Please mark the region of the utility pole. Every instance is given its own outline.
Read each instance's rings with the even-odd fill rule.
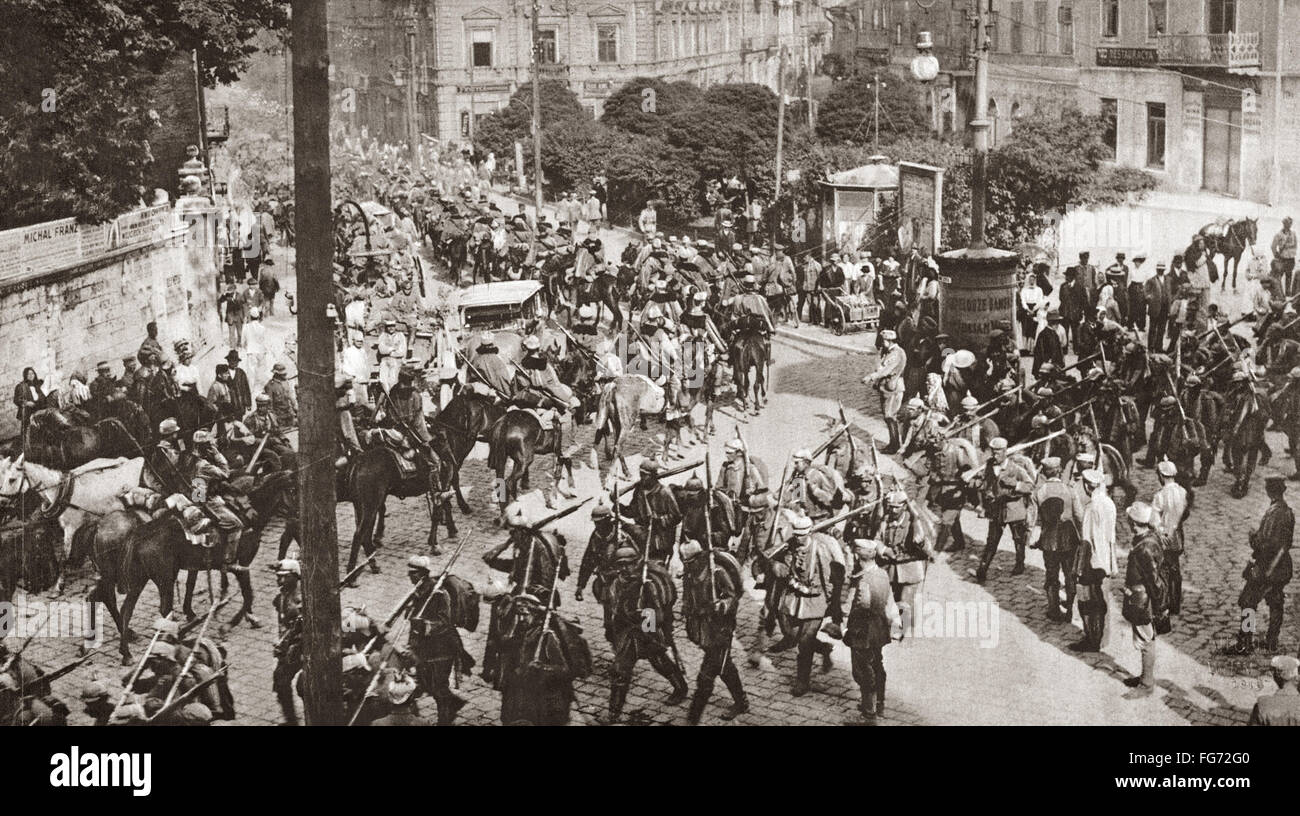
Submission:
[[[807,37],[805,37],[803,48],[805,84],[805,101],[807,108],[807,120],[810,132],[814,130],[815,124],[814,120],[812,91],[813,71],[810,49],[810,45]]]
[[[532,5],[531,36],[532,96],[532,126],[535,185],[535,198],[536,220],[539,226],[542,218],[543,197],[541,155],[541,142],[542,136],[540,106],[540,97],[539,20],[541,8],[540,0],[533,0]]]
[[[1274,63],[1274,76],[1273,136],[1271,169],[1270,204],[1276,206],[1281,202],[1284,186],[1281,169],[1280,152],[1280,135],[1282,131],[1281,114],[1283,103],[1283,80],[1282,76],[1283,38],[1286,0],[1277,0],[1277,12]]]
[[[874,132],[873,139],[873,153],[879,155],[879,97],[880,79],[878,73],[873,76],[873,118],[874,122],[873,127]]]
[[[297,272],[298,394],[300,405],[299,507],[303,608],[303,699],[307,725],[342,725],[341,624],[335,507],[335,470],[334,319],[328,314],[333,292],[332,267],[333,235],[329,149],[330,99],[328,79],[327,0],[292,0],[295,220],[297,243]]]
[[[408,135],[411,168],[416,166],[420,145],[420,134],[417,86],[417,67],[416,48],[418,25],[414,5],[407,8],[406,21],[407,51],[409,66],[406,99]]]
[[[782,46],[779,53],[779,63],[777,88],[778,104],[778,113],[776,141],[775,180],[775,192],[774,199],[779,199],[782,185],[783,137],[785,114],[785,83],[786,61],[786,47]]]
[[[473,149],[475,134],[475,121],[476,99],[474,67],[474,61],[472,53],[471,56],[469,70],[470,108],[468,119],[468,136],[471,148]]]
[[[975,115],[970,124],[973,130],[974,155],[972,161],[971,190],[971,232],[969,249],[982,249],[986,247],[985,234],[985,212],[987,189],[987,159],[989,147],[989,130],[991,123],[988,118],[989,74],[986,25],[989,0],[976,0],[976,39],[974,52],[975,66]]]

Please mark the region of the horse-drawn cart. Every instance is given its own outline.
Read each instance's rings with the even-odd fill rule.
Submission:
[[[879,321],[880,305],[866,295],[845,293],[842,289],[836,288],[823,291],[823,325],[833,330],[836,335],[865,331],[876,328]]]

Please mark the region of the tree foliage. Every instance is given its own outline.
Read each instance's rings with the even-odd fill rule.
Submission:
[[[115,216],[138,199],[137,187],[151,159],[147,142],[155,127],[149,114],[153,79],[174,57],[198,49],[204,84],[233,81],[247,65],[256,33],[267,29],[282,30],[287,22],[287,4],[276,0],[119,0],[105,3],[80,0],[0,0],[0,12],[5,22],[5,48],[0,49],[0,140],[6,146],[0,157],[0,228],[71,216],[87,221],[101,221]]]
[[[476,127],[475,137],[476,145],[483,150],[494,152],[499,156],[513,155],[514,141],[530,141],[533,104],[531,82],[522,85],[513,93],[505,107],[483,118]],[[540,116],[544,132],[566,127],[574,120],[591,122],[591,118],[565,82],[544,79],[539,86]]]
[[[821,105],[816,128],[817,135],[824,141],[871,145],[875,135],[875,93],[872,80],[858,77],[837,82]],[[879,92],[879,130],[882,143],[900,137],[923,136],[931,129],[926,107],[922,102],[924,88],[910,77],[890,73],[880,75],[882,86]]]
[[[605,103],[601,123],[632,133],[651,136],[662,136],[667,118],[697,102],[703,97],[703,91],[693,84],[685,82],[666,82],[660,79],[639,77],[630,81],[612,93]],[[646,88],[653,92],[649,97],[645,93]]]

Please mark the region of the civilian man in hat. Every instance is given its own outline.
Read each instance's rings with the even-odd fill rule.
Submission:
[[[812,253],[808,253],[796,281],[797,296],[795,311],[795,324],[797,328],[804,313],[804,304],[808,304],[807,321],[812,324],[820,324],[820,320],[817,290],[823,267]]]
[[[1062,463],[1060,457],[1050,456],[1041,461],[1041,474],[1045,481],[1034,491],[1032,499],[1036,518],[1041,531],[1038,545],[1043,551],[1045,579],[1044,588],[1047,600],[1047,618],[1053,621],[1068,621],[1072,618],[1076,589],[1075,562],[1079,540],[1079,529],[1084,513],[1083,505],[1078,494],[1061,480]],[[1065,591],[1065,610],[1062,614],[1060,590],[1063,576]]]
[[[1295,266],[1297,246],[1297,235],[1292,229],[1293,220],[1289,215],[1282,219],[1282,228],[1273,238],[1271,244],[1271,250],[1273,257],[1271,269],[1272,274],[1279,282],[1282,288],[1282,294],[1289,296],[1295,290],[1293,276]]]
[[[883,714],[886,685],[886,673],[883,663],[883,647],[891,642],[895,632],[902,629],[901,616],[885,570],[876,562],[884,548],[879,540],[857,539],[852,542],[853,570],[848,580],[848,588],[852,592],[843,638],[850,651],[853,678],[860,690],[859,710],[862,718],[849,724],[875,725],[877,716]]]
[[[1184,549],[1183,525],[1190,512],[1191,504],[1188,492],[1177,480],[1178,470],[1174,462],[1164,459],[1158,463],[1157,470],[1160,486],[1154,494],[1151,504],[1156,513],[1153,526],[1160,535],[1164,554],[1163,563],[1167,610],[1170,615],[1180,614],[1182,598],[1182,577],[1180,560]]]
[[[799,515],[793,519],[785,548],[770,560],[771,579],[784,582],[785,587],[776,603],[776,619],[783,635],[782,640],[768,651],[779,651],[797,646],[796,677],[792,692],[795,697],[801,697],[810,690],[813,655],[821,654],[823,672],[831,668],[832,644],[817,638],[824,619],[829,615],[836,626],[842,625],[843,611],[841,604],[845,573],[844,555],[840,543],[826,533],[812,533],[812,521],[805,516]]]
[[[1112,287],[1112,293],[1119,311],[1121,324],[1127,325],[1128,313],[1128,285],[1131,278],[1131,271],[1124,252],[1117,252],[1114,261],[1105,271],[1105,283]]]
[[[250,383],[248,376],[240,366],[241,359],[238,350],[231,349],[226,356],[226,364],[229,375],[228,384],[235,418],[241,417],[252,408],[252,397]]]
[[[1105,579],[1118,571],[1116,556],[1116,510],[1101,470],[1089,469],[1082,472],[1082,485],[1089,498],[1084,510],[1078,561],[1076,567],[1078,605],[1083,627],[1083,638],[1069,646],[1070,650],[1082,652],[1099,652],[1106,636],[1107,601]]]
[[[283,363],[276,363],[272,370],[272,379],[268,381],[264,387],[264,393],[271,398],[271,410],[283,430],[297,426],[298,410],[294,389],[288,381],[287,368]]]
[[[1089,309],[1095,305],[1100,282],[1097,266],[1090,263],[1090,253],[1086,251],[1081,251],[1078,257],[1078,263],[1069,269],[1075,270],[1076,276],[1087,295],[1087,305]]]
[[[1244,655],[1252,653],[1256,647],[1254,635],[1258,628],[1256,608],[1262,599],[1268,605],[1269,621],[1264,647],[1270,651],[1276,651],[1283,621],[1285,602],[1284,591],[1292,576],[1293,566],[1290,551],[1293,540],[1295,518],[1292,510],[1285,501],[1286,479],[1280,476],[1270,476],[1265,479],[1265,490],[1271,503],[1261,519],[1259,527],[1248,537],[1252,554],[1244,573],[1245,585],[1237,601],[1241,611],[1236,644],[1227,651],[1235,654]]]
[[[1249,726],[1300,726],[1300,691],[1297,687],[1297,683],[1300,678],[1300,659],[1286,655],[1277,655],[1272,658],[1271,665],[1272,678],[1277,687],[1277,691],[1271,694],[1261,695],[1257,700],[1248,722]]]
[[[1052,309],[1047,312],[1047,324],[1038,332],[1033,349],[1033,372],[1036,378],[1046,362],[1050,363],[1059,368],[1064,366],[1065,354],[1065,332],[1062,326],[1062,315],[1058,310]]]
[[[837,252],[833,252],[819,274],[816,288],[821,297],[828,297],[845,293],[846,279],[841,264],[841,255]]]
[[[112,374],[110,364],[106,361],[101,361],[96,365],[97,376],[89,383],[90,399],[88,405],[84,406],[95,420],[103,418],[105,408],[110,398],[113,388],[119,383],[119,379]]]
[[[1156,681],[1155,675],[1157,628],[1167,624],[1166,594],[1164,581],[1163,550],[1155,529],[1155,512],[1151,506],[1143,502],[1135,502],[1126,511],[1134,537],[1126,566],[1124,594],[1124,617],[1131,624],[1133,641],[1141,656],[1141,674],[1124,680],[1125,685],[1136,690],[1127,697],[1149,696],[1154,690]]]
[[[1008,459],[1008,444],[1005,438],[999,437],[990,441],[991,456],[985,465],[983,474],[982,500],[988,520],[988,533],[984,550],[975,575],[977,583],[984,583],[1006,528],[1010,528],[1015,550],[1015,564],[1011,574],[1018,575],[1024,573],[1027,542],[1027,507],[1026,500],[1033,489],[1033,476],[1017,461]]]
[[[889,440],[882,452],[889,453],[897,452],[902,441],[898,418],[899,411],[902,407],[904,391],[903,373],[907,365],[907,356],[897,341],[897,335],[894,331],[885,329],[879,333],[883,345],[877,370],[863,379],[863,384],[875,387],[880,396],[882,410],[889,434]]]
[[[1073,343],[1077,354],[1078,331],[1085,315],[1090,307],[1087,290],[1079,278],[1078,266],[1071,266],[1065,270],[1065,280],[1058,289],[1059,309],[1068,346]]]
[[[1156,263],[1155,272],[1143,285],[1148,317],[1147,340],[1148,352],[1163,353],[1165,348],[1165,337],[1174,295],[1175,284],[1164,263]]]
[[[408,348],[405,335],[398,332],[396,321],[390,318],[384,321],[383,329],[378,338],[376,349],[379,369],[379,379],[384,390],[388,391],[396,384],[399,373],[408,355]]]

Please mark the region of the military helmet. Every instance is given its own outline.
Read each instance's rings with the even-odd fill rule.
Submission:
[[[421,555],[414,555],[409,558],[407,563],[408,571],[422,570],[427,573],[432,572],[432,562],[427,556]]]
[[[516,501],[508,505],[504,510],[504,514],[506,525],[510,527],[527,527],[527,517],[526,512],[522,505]]]
[[[416,690],[416,683],[413,677],[405,671],[400,671],[390,680],[385,692],[388,701],[393,705],[402,705],[410,701]]]
[[[688,561],[703,552],[703,547],[699,541],[692,539],[682,543],[679,550],[680,557],[682,561]]]
[[[641,555],[637,550],[631,547],[621,547],[616,550],[614,554],[614,561],[618,564],[624,564],[641,560]]]
[[[792,519],[790,527],[793,535],[806,535],[811,532],[812,520],[801,513]]]
[[[341,632],[346,633],[360,633],[370,631],[373,622],[363,608],[349,607],[343,612],[341,623]]]
[[[594,505],[590,515],[593,520],[612,518],[613,512],[609,504],[602,502]]]
[[[261,405],[269,405],[271,402],[271,397],[266,394],[258,394],[255,399],[255,403],[260,406]]]
[[[279,561],[275,566],[276,573],[282,575],[286,574],[301,575],[301,569],[300,562],[296,559],[290,558],[286,558]]]
[[[342,672],[346,674],[348,671],[359,670],[369,671],[370,668],[365,655],[357,653],[343,654],[342,665]]]
[[[907,495],[902,489],[895,489],[888,492],[885,497],[885,502],[888,506],[892,506],[896,507],[905,504],[907,500]]]
[[[180,432],[180,426],[176,419],[172,418],[165,418],[159,425],[158,430],[159,436],[168,436],[176,434]]]
[[[683,485],[683,490],[689,492],[698,493],[704,491],[705,487],[704,482],[696,475],[692,475]]]

